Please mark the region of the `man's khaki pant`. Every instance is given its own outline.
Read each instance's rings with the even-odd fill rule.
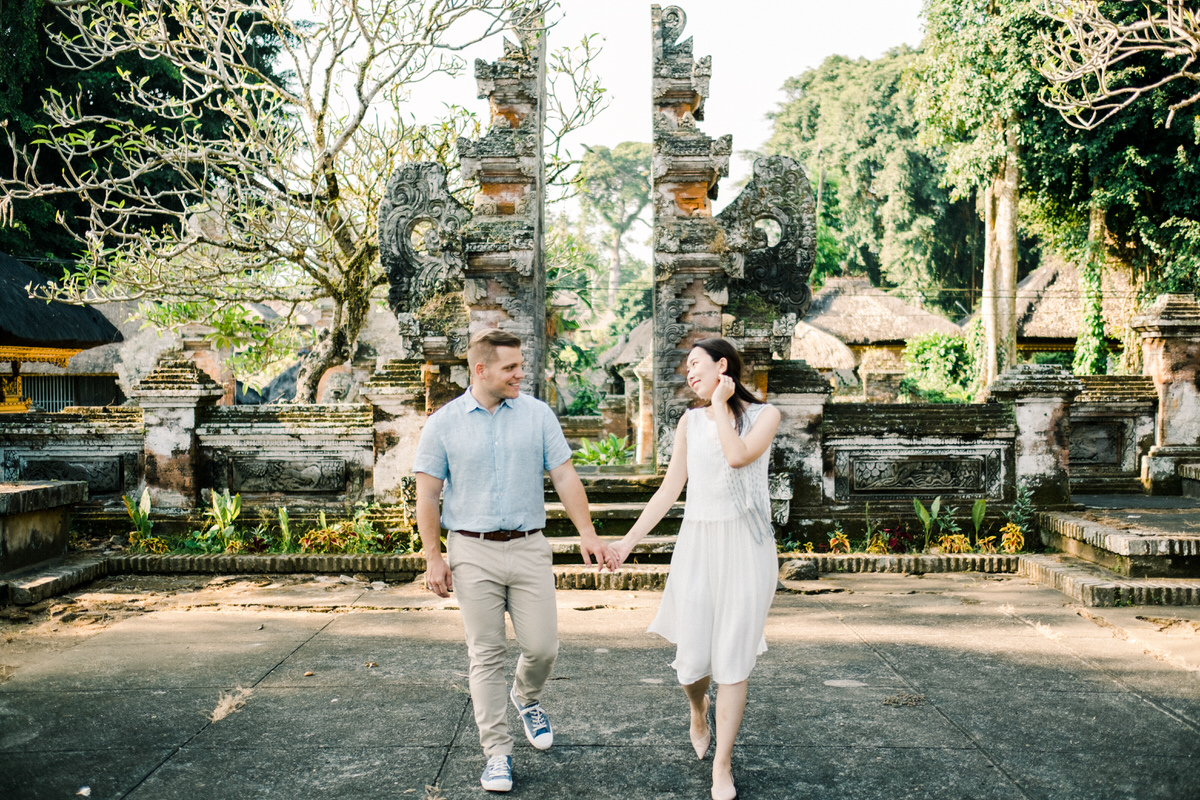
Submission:
[[[487,541],[449,532],[447,540],[447,560],[452,571],[454,591],[461,610],[469,656],[469,685],[481,744],[486,757],[511,754],[514,743],[505,718],[510,701],[504,669],[506,650],[505,610],[510,615],[520,653],[515,674],[515,695],[523,705],[539,700],[558,652],[556,599],[551,547],[542,533],[506,542]]]

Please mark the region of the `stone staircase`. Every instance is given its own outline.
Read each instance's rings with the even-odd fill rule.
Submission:
[[[588,496],[590,513],[598,534],[606,539],[616,539],[628,532],[650,499],[661,484],[662,476],[652,472],[634,473],[603,472],[580,469],[580,476]],[[577,533],[548,477],[545,483],[547,523],[545,531],[554,549],[556,564],[579,564],[579,541]],[[684,502],[680,498],[652,534],[641,541],[631,556],[630,565],[666,565],[669,561],[683,515]]]

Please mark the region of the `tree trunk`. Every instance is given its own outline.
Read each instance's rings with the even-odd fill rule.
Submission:
[[[984,363],[981,369],[982,386],[986,387],[1016,361],[1016,295],[1018,252],[1019,149],[1016,139],[1016,124],[1011,122],[1006,132],[1007,152],[1001,167],[985,191],[985,213],[984,270],[981,303],[981,317],[983,321],[986,347]]]
[[[364,327],[370,299],[369,287],[364,287],[365,295],[352,297],[347,303],[336,306],[333,322],[329,330],[320,335],[310,352],[301,359],[293,403],[316,403],[319,382],[329,369],[345,363],[352,357],[355,345]]]
[[[616,311],[617,295],[621,277],[621,233],[614,229],[612,236],[612,240],[608,292],[608,309],[615,317]]]

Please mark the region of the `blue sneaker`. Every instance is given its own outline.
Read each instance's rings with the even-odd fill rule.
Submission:
[[[553,731],[548,718],[538,701],[522,707],[515,694],[515,685],[510,692],[510,699],[521,717],[526,737],[532,746],[539,750],[547,750],[553,745]]]
[[[512,772],[512,760],[510,755],[499,755],[489,758],[480,778],[481,785],[485,790],[493,792],[509,792],[513,787]]]

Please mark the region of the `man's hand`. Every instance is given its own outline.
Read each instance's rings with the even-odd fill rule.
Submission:
[[[453,580],[451,571],[446,561],[439,552],[436,557],[431,558],[427,557],[427,567],[425,580],[427,588],[439,597],[446,598],[453,589]]]
[[[599,568],[615,559],[611,547],[599,539],[598,535],[593,531],[589,533],[581,533],[580,542],[580,552],[584,564],[590,565],[594,562]]]

